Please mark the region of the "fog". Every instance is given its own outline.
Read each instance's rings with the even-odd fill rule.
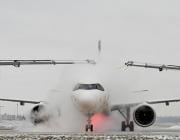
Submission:
[[[82,65],[64,66],[26,66],[18,68],[10,67],[0,67],[0,90],[2,98],[24,99],[41,101],[43,100],[50,101],[55,99],[61,110],[61,116],[72,124],[71,122],[78,121],[79,119],[86,120],[73,106],[71,100],[72,89],[75,83],[84,80],[97,80],[103,83],[105,89],[110,95],[110,100],[111,104],[120,104],[125,103],[140,102],[148,100],[155,100],[180,98],[179,79],[179,71],[169,71],[159,72],[155,70],[136,68],[125,68],[124,63],[129,60],[162,64],[171,64],[180,65],[179,60],[179,39],[180,31],[179,0],[160,0],[142,1],[144,0],[130,1],[119,0],[111,1],[102,0],[94,1],[86,1],[80,0],[76,1],[68,0],[57,1],[57,0],[48,1],[44,0],[34,1],[14,1],[9,0],[0,2],[0,59],[55,59],[59,60],[68,59],[92,59],[99,60],[97,65],[93,66]],[[177,110],[179,109],[180,103],[173,103],[169,108],[162,105],[158,105],[154,106],[158,116],[179,116],[180,114]],[[0,102],[4,106],[1,113],[7,113],[16,114],[16,104],[4,102]],[[19,114],[24,114],[34,106],[26,104],[25,107],[19,107]],[[97,43],[99,39],[102,40],[102,51],[99,59],[97,50]],[[150,92],[142,93],[133,93],[133,91],[146,89]],[[68,129],[68,126],[64,125],[64,129]],[[70,111],[73,115],[67,115]],[[75,124],[74,129],[78,128]]]

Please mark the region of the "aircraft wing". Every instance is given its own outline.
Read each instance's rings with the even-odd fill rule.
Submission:
[[[21,104],[19,105],[24,105],[25,103],[34,104],[39,104],[40,102],[41,101],[36,101],[24,100],[12,99],[8,99],[0,98],[0,102],[1,101],[16,102]]]
[[[123,104],[115,105],[111,106],[111,111],[113,111],[121,109],[125,109],[137,106],[138,105],[145,103],[148,104],[163,104],[163,103],[167,106],[171,105],[169,104],[175,102],[180,102],[180,99],[171,99],[169,100],[163,100],[149,101],[141,102],[137,103]]]
[[[172,99],[170,100],[161,100],[157,101],[159,100],[155,101],[148,101],[145,103],[150,104],[160,104],[165,103],[166,106],[167,104],[167,107],[170,103],[175,102],[180,102],[180,99]]]
[[[129,61],[125,63],[126,66],[141,67],[147,68],[158,69],[159,71],[168,70],[180,70],[180,66],[176,65],[170,65],[158,64],[144,63],[137,62],[133,61]]]
[[[22,65],[45,65],[52,64],[50,65],[65,64],[95,64],[97,63],[93,60],[89,59],[85,60],[0,60],[0,66],[6,66],[11,65],[16,67],[20,67]]]

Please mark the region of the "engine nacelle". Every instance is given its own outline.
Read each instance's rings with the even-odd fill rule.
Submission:
[[[154,110],[151,106],[147,105],[142,105],[138,107],[137,107],[134,112],[133,115],[134,120],[137,125],[143,127],[147,127],[153,125],[156,119],[156,114]]]
[[[50,115],[48,111],[47,106],[43,104],[39,104],[35,106],[34,106],[31,111],[30,114],[30,118],[32,123],[36,125],[37,124],[43,123],[48,121],[50,119]]]

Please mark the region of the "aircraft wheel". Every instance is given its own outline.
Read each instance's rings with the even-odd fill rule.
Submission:
[[[90,128],[91,132],[93,132],[93,125],[91,123]]]
[[[88,125],[85,126],[85,131],[88,132]]]
[[[129,127],[130,131],[134,131],[134,122],[132,121],[131,120],[130,125]]]
[[[125,131],[126,129],[126,125],[125,121],[122,121],[121,125],[122,123],[121,127],[121,131]]]

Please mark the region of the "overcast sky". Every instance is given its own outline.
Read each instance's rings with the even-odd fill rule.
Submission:
[[[152,0],[148,1],[140,0],[112,0],[114,1],[104,0],[35,0],[28,1],[20,0],[8,0],[4,1],[0,1],[0,59],[78,59],[97,58],[97,40],[102,39],[102,47],[101,62],[103,66],[97,68],[107,82],[106,85],[110,92],[112,104],[131,102],[135,102],[144,100],[169,99],[180,98],[180,71],[165,71],[160,73],[156,70],[151,70],[136,68],[132,68],[124,69],[123,64],[129,60],[165,64],[173,64],[180,65],[180,57],[179,53],[180,39],[180,11],[179,7],[180,3],[178,0]],[[43,100],[47,98],[47,94],[53,89],[57,87],[58,83],[64,81],[66,76],[63,73],[64,66],[26,66],[19,68],[9,67],[0,67],[0,92],[1,98],[29,99],[32,100]],[[180,115],[180,112],[177,111],[180,106],[180,102],[167,108],[163,105],[157,106],[158,115]],[[4,107],[2,112],[15,111],[15,104],[0,102]],[[147,93],[141,94],[130,93],[131,91],[145,89],[151,90]],[[69,73],[72,73],[73,68],[70,67]],[[65,72],[68,78],[70,76]]]

